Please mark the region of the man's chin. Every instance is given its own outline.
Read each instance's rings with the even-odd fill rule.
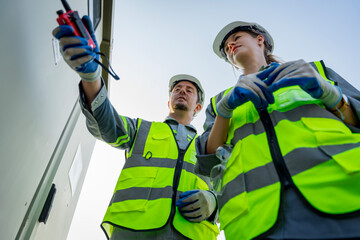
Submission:
[[[180,110],[187,111],[188,109],[187,105],[181,103],[177,103],[179,104],[176,104],[174,109]]]

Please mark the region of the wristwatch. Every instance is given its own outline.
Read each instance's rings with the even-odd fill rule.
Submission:
[[[349,103],[348,98],[347,96],[343,94],[342,97],[342,98],[340,102],[341,103],[340,107],[336,107],[335,109],[331,110],[329,108],[330,111],[338,117],[342,119],[343,121],[345,118],[343,114],[344,111],[349,107],[350,107]]]

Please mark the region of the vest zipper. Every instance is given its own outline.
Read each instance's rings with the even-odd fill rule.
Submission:
[[[283,201],[284,187],[293,186],[293,182],[290,174],[285,164],[284,158],[283,158],[277,138],[275,130],[269,114],[266,109],[259,108],[258,112],[266,134],[269,148],[274,165],[281,183],[280,196],[280,201],[277,220],[273,226],[265,232],[254,238],[255,239],[262,239],[267,236],[274,231],[283,213],[282,212]]]
[[[177,191],[183,167],[185,152],[189,149],[190,145],[191,147],[192,141],[196,138],[194,137],[187,146],[186,149],[180,149],[177,140],[176,142],[176,137],[169,123],[166,124],[169,126],[170,130],[173,134],[174,139],[177,146],[178,152],[178,157],[175,168],[173,182],[173,191],[171,209],[170,216],[168,220],[172,222],[174,218],[176,210],[176,203]],[[186,238],[184,235],[174,228],[173,228],[175,231],[182,235]]]
[[[283,158],[277,138],[275,130],[269,114],[266,109],[260,109],[258,110],[260,118],[260,119],[263,124],[266,134],[268,142],[269,148],[273,162],[279,177],[282,184],[282,185],[287,186],[292,183],[292,179],[288,170],[285,164],[284,158]]]
[[[185,151],[186,150],[179,149],[179,154],[175,169],[174,177],[173,182],[173,188],[172,205],[175,207],[176,200],[177,190],[179,183],[183,166]]]
[[[170,216],[168,220],[169,221],[173,222],[176,211],[176,203],[177,191],[183,167],[185,153],[191,145],[193,140],[195,139],[195,137],[192,139],[188,145],[185,150],[179,148],[179,146],[174,133],[172,130],[170,125],[168,123],[168,125],[173,133],[174,138],[177,146],[178,152],[178,157],[175,169],[173,183],[173,191],[171,209]],[[177,232],[185,238],[183,239],[190,239],[188,238],[180,232],[174,227],[173,226],[173,230]]]

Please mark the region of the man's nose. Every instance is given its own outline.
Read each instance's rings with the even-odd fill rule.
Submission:
[[[181,94],[185,94],[186,93],[185,88],[181,88],[179,92]]]

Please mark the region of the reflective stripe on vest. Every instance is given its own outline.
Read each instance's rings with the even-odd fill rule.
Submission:
[[[134,143],[127,156],[128,157],[122,170],[112,198],[101,226],[109,238],[115,225],[116,226],[136,230],[157,230],[165,226],[169,221],[173,221],[173,226],[181,233],[185,236],[192,239],[215,239],[218,234],[218,230],[217,226],[206,221],[199,223],[192,223],[184,219],[175,207],[175,203],[173,202],[175,170],[180,155],[177,146],[172,130],[166,123],[150,122],[139,119],[138,129]],[[176,200],[182,192],[195,189],[209,190],[207,184],[200,178],[193,173],[196,161],[195,141],[193,139],[184,155],[184,159],[179,182],[176,193]]]
[[[121,145],[126,143],[129,142],[130,138],[127,133],[126,135],[125,133],[125,135],[118,137],[116,142],[112,143],[110,143],[108,144],[114,147],[118,147],[121,146]],[[120,116],[122,120],[124,125],[124,129],[127,129],[127,121],[125,117],[124,116]]]
[[[282,155],[288,170],[297,189],[315,209],[324,213],[334,215],[351,213],[360,210],[360,164],[358,159],[360,155],[360,134],[352,133],[346,125],[332,114],[326,110],[318,100],[311,97],[297,86],[293,86],[274,92],[275,102],[267,108],[276,133]],[[263,234],[273,227],[276,222],[280,204],[281,184],[270,153],[266,133],[257,111],[251,102],[247,102],[236,109],[230,123],[227,143],[233,144],[234,148],[223,177],[224,192],[219,198],[220,217],[221,229],[225,230],[226,239],[251,239]],[[325,79],[334,83],[326,77],[322,62],[312,65],[317,67],[319,72]]]

